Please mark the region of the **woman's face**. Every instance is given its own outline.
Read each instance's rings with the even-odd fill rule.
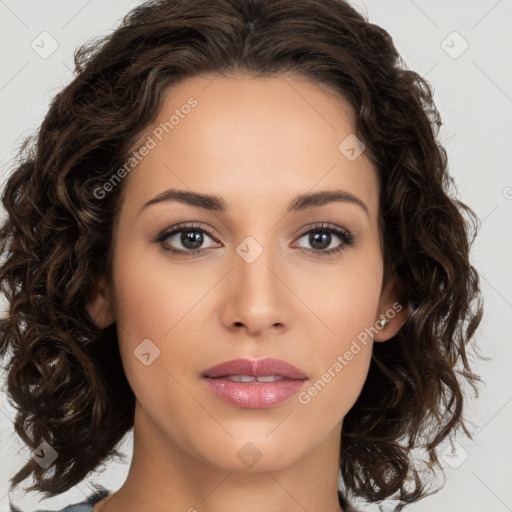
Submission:
[[[157,120],[140,139],[139,164],[127,175],[114,243],[113,288],[109,301],[117,327],[123,366],[137,400],[135,433],[145,431],[171,449],[233,471],[256,465],[254,469],[269,470],[285,467],[315,449],[338,446],[343,418],[359,395],[367,375],[373,344],[368,330],[394,304],[392,293],[381,294],[383,262],[378,226],[378,184],[375,172],[354,136],[354,115],[346,102],[301,79],[280,77],[265,79],[241,76],[230,78],[193,77],[170,89]],[[282,360],[301,370],[307,379],[285,379],[275,383],[233,382],[237,377],[207,378],[204,372],[220,363],[237,359],[258,360],[269,358]],[[231,374],[251,375],[249,362],[247,368],[231,367]],[[387,339],[385,328],[374,340]],[[266,372],[278,376],[278,367]],[[198,195],[216,196],[203,200]],[[89,310],[98,317],[93,304]]]

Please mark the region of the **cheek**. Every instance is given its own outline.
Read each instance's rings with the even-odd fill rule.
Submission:
[[[303,405],[311,408],[311,414],[326,414],[332,416],[333,422],[345,415],[357,399],[367,377],[372,351],[374,329],[381,290],[382,274],[382,264],[377,250],[348,262],[339,271],[330,273],[329,278],[316,288],[316,292],[308,294],[312,310],[317,311],[323,325],[317,321],[316,344],[310,356],[315,362],[316,372],[308,386],[298,398]],[[319,335],[321,328],[323,334]]]
[[[181,381],[184,373],[188,379],[196,372],[195,359],[204,350],[204,345],[198,346],[194,340],[202,341],[208,332],[201,331],[202,336],[196,336],[196,331],[200,329],[205,316],[204,308],[211,304],[207,291],[214,286],[219,277],[203,274],[199,277],[197,271],[184,265],[173,264],[163,255],[135,243],[129,246],[120,242],[114,264],[114,280],[116,312],[120,352],[125,372],[132,389],[141,402],[149,404],[160,398],[178,402],[191,399],[182,395],[182,389],[170,375],[175,376]]]
[[[154,257],[148,257],[148,249],[136,251],[136,247],[121,254],[115,264],[116,315],[119,322],[133,341],[153,337],[157,340],[163,341],[166,336],[194,306],[200,299],[207,289],[205,282],[194,278],[194,273],[176,265],[174,266],[162,256]]]
[[[300,294],[307,299],[307,303],[312,311],[317,312],[325,327],[324,337],[327,336],[331,342],[329,346],[340,350],[354,338],[367,328],[374,325],[376,318],[380,298],[383,273],[381,256],[377,247],[369,247],[370,250],[347,253],[347,257],[341,261],[339,265],[326,267],[315,276],[302,272],[302,288]]]
[[[308,346],[310,360],[314,360],[315,373],[311,375],[308,384],[296,398],[306,417],[317,418],[317,427],[311,429],[318,428],[324,433],[341,421],[355,403],[366,380],[372,353],[373,341],[368,328],[374,325],[374,314],[378,301],[378,296],[371,286],[366,288],[359,283],[358,294],[342,294],[338,301],[332,303],[324,312],[325,321],[333,332],[322,336],[317,335],[314,350]]]

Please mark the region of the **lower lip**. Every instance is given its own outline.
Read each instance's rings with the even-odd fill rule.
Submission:
[[[210,390],[220,399],[232,405],[243,408],[252,408],[256,409],[269,408],[278,405],[297,393],[304,384],[305,380],[292,380],[286,379],[279,381],[267,383],[252,382],[246,383],[235,382],[221,378],[204,378]]]

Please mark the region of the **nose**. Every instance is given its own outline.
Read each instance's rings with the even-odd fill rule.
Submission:
[[[287,278],[286,273],[283,269],[284,265],[279,265],[271,250],[266,248],[254,261],[250,262],[236,252],[232,255],[233,267],[226,278],[223,290],[222,320],[227,329],[234,331],[244,331],[248,335],[255,337],[259,336],[263,337],[282,332],[289,327],[290,302],[293,294],[285,285]]]

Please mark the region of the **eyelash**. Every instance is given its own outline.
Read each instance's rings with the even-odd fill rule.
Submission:
[[[347,230],[338,226],[323,223],[320,225],[314,226],[303,232],[299,235],[297,239],[301,238],[305,235],[316,232],[334,234],[338,236],[342,243],[334,249],[325,249],[321,250],[309,249],[298,249],[304,252],[313,252],[322,256],[320,257],[331,257],[337,255],[347,248],[354,245],[354,236]],[[215,237],[208,229],[192,224],[180,224],[167,231],[160,233],[154,242],[159,244],[166,252],[187,257],[192,257],[199,253],[210,249],[183,250],[179,250],[165,246],[164,242],[171,236],[181,232],[198,232],[205,233],[211,238],[216,241]]]

